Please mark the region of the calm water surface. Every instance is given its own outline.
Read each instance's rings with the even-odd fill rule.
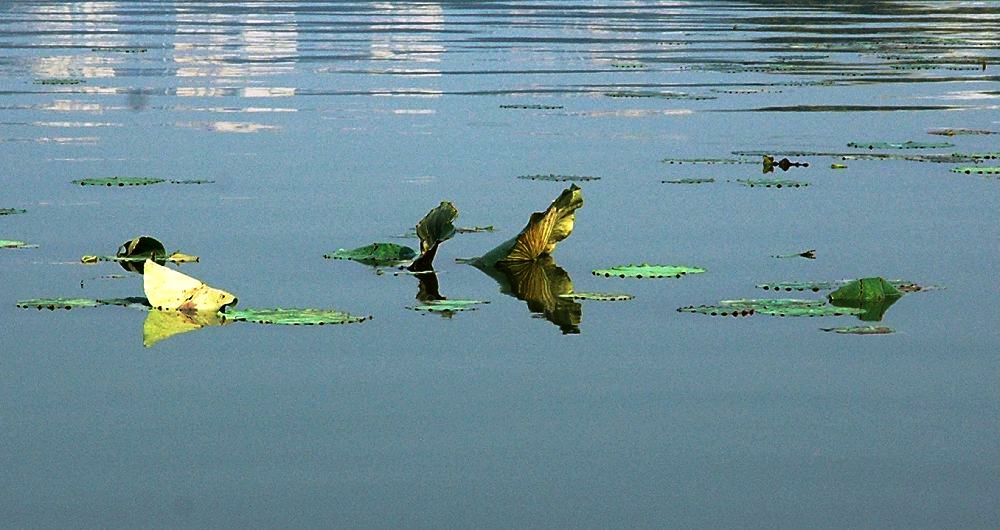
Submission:
[[[1000,9],[995,2],[871,2],[840,8],[789,2],[539,2],[529,2],[4,2],[0,13],[0,206],[28,212],[0,217],[0,239],[25,240],[38,248],[0,251],[0,520],[5,527],[199,527],[610,528],[633,527],[1000,527],[1000,375],[998,179],[950,172],[961,164],[905,160],[903,156],[1000,151],[999,135],[929,136],[937,127],[1000,131]],[[356,326],[288,327],[236,323],[175,336],[144,348],[144,310],[110,307],[50,312],[16,308],[17,299],[58,296],[100,298],[142,295],[142,281],[111,264],[79,265],[80,255],[107,254],[140,233],[202,258],[182,270],[237,294],[245,307],[333,307],[374,318]],[[533,313],[540,306],[506,294],[494,279],[453,259],[479,255],[515,233],[566,185],[515,177],[546,173],[602,177],[582,184],[585,200],[573,234],[553,256],[577,291],[624,291],[636,296],[629,302],[580,302],[562,319]],[[775,295],[754,286],[765,282],[856,278],[882,275],[945,288],[903,296],[878,323],[897,330],[886,336],[837,335],[818,328],[865,324],[853,317],[733,319],[676,312],[682,306]],[[435,261],[442,295],[491,303],[448,318],[414,312],[417,279],[321,256],[334,250],[396,239],[443,199],[457,204],[460,226],[496,226],[496,233],[462,234],[443,245]],[[642,261],[703,266],[709,272],[674,280],[625,280],[594,277],[592,269]],[[772,176],[809,182],[803,188],[748,188],[734,181],[762,177],[759,151],[810,163]],[[214,180],[214,184],[105,188],[73,186],[72,179],[116,176]],[[952,142],[938,149],[853,149],[848,142]],[[738,158],[741,164],[668,164],[663,159]],[[846,160],[827,153],[892,154],[888,160]],[[667,185],[662,180],[712,177],[715,183]],[[772,258],[815,248],[817,260]]]

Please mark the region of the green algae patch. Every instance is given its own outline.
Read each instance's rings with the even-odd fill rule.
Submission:
[[[124,187],[143,186],[157,184],[165,182],[165,179],[141,177],[133,177],[113,176],[115,177],[95,178],[90,178],[75,180],[71,181],[74,184],[85,186]]]
[[[783,179],[737,179],[736,182],[745,186],[752,188],[758,187],[769,188],[797,188],[806,187],[810,185],[808,182]]]
[[[634,295],[626,293],[584,292],[573,292],[569,293],[557,295],[561,298],[575,300],[604,301],[626,301],[635,299]]]
[[[882,335],[891,334],[895,332],[893,329],[885,326],[873,326],[848,326],[842,327],[820,328],[821,331],[827,332],[831,332],[839,334],[864,335]]]
[[[327,259],[346,260],[356,261],[368,265],[380,266],[387,265],[396,265],[411,260],[417,256],[416,251],[410,247],[393,243],[381,242],[375,242],[371,244],[353,249],[339,249],[329,254],[322,256]]]
[[[0,249],[25,249],[38,248],[38,245],[28,243],[24,241],[16,240],[10,240],[0,239]]]
[[[989,175],[1000,175],[1000,166],[965,166],[963,167],[958,167],[951,169],[951,172],[956,173],[966,174]]]
[[[368,316],[357,316],[341,311],[329,309],[317,309],[273,308],[269,309],[248,308],[244,309],[231,309],[221,314],[225,320],[263,324],[286,325],[327,325],[359,323],[372,318]]]
[[[851,142],[846,145],[849,147],[867,149],[871,150],[878,149],[931,149],[950,148],[956,145],[948,142],[923,142],[907,141],[905,142]]]
[[[543,181],[564,182],[584,182],[600,180],[600,177],[595,176],[575,175],[547,174],[536,174],[532,175],[523,175],[516,177],[520,179]]]
[[[681,178],[683,179],[665,180],[661,180],[661,183],[668,184],[683,184],[690,185],[712,183],[716,182],[714,178]]]
[[[76,308],[93,307],[97,307],[103,305],[99,300],[83,298],[34,298],[32,299],[20,300],[16,302],[17,307],[22,308],[30,308],[55,310],[60,309],[68,310]]]
[[[677,265],[656,265],[643,263],[638,265],[632,264],[592,270],[592,274],[596,276],[643,279],[641,278],[678,278],[690,274],[698,274],[706,272],[705,268]]]

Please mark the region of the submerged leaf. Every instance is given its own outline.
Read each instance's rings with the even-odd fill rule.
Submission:
[[[626,301],[634,299],[634,295],[623,293],[581,292],[571,292],[573,293],[562,294],[558,297],[576,300],[607,301]]]
[[[103,304],[99,301],[94,299],[76,298],[36,298],[17,301],[16,305],[20,308],[31,308],[55,310],[56,309],[64,309],[69,310],[74,308],[89,307],[96,307]]]
[[[736,182],[752,188],[754,187],[777,188],[796,188],[809,186],[808,182],[790,180],[770,179],[737,179]]]
[[[610,268],[593,270],[592,274],[596,276],[627,278],[679,278],[688,274],[697,274],[706,272],[705,268],[676,265],[654,265],[642,263],[644,264],[616,266]]]
[[[416,226],[415,230],[420,242],[421,255],[408,267],[410,271],[417,272],[433,270],[433,262],[438,246],[443,242],[453,237],[456,232],[453,222],[458,215],[458,211],[451,202],[442,201],[440,205],[428,212],[425,216]]]
[[[249,308],[238,310],[229,310],[221,315],[227,320],[252,322],[262,324],[291,325],[321,325],[359,323],[372,317],[356,316],[342,311],[326,309],[284,309],[280,308],[270,309]]]
[[[823,332],[832,332],[840,334],[869,335],[875,335],[890,334],[894,333],[894,329],[883,326],[848,326],[846,327],[820,328]]]
[[[90,178],[71,181],[75,184],[83,186],[103,186],[112,187],[141,186],[150,185],[165,182],[164,179],[137,177],[126,177],[114,176],[116,177],[98,178]]]
[[[25,212],[28,210],[13,208],[0,208],[0,216],[19,214],[27,213]]]
[[[219,311],[228,306],[234,306],[237,302],[237,298],[232,294],[209,286],[199,280],[174,270],[158,264],[151,260],[146,260],[144,264],[145,273],[143,287],[146,296],[153,308],[164,310],[196,311]]]
[[[543,212],[536,212],[532,214],[527,224],[518,235],[499,245],[483,256],[471,261],[478,267],[492,267],[500,263],[528,262],[551,254],[558,243],[570,235],[574,226],[576,210],[583,206],[582,190],[574,184],[562,192],[558,198]]]
[[[393,243],[376,242],[369,245],[349,250],[339,249],[333,253],[322,256],[327,259],[351,260],[374,266],[387,265],[393,265],[408,261],[416,257],[416,251],[410,247]]]
[[[23,249],[38,248],[38,245],[34,244],[30,244],[26,242],[17,240],[8,240],[0,239],[0,248],[15,249]]]
[[[535,180],[560,182],[575,181],[580,182],[600,180],[600,177],[592,176],[569,175],[549,174],[536,174],[534,175],[523,175],[516,177],[520,179]]]
[[[934,143],[926,142],[921,142],[907,141],[905,142],[851,142],[847,144],[848,147],[857,148],[865,148],[870,150],[877,149],[928,149],[947,148],[954,147],[954,144],[946,142],[938,142]]]

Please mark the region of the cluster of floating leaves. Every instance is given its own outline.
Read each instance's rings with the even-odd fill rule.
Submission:
[[[905,142],[850,142],[846,145],[853,148],[862,148],[871,150],[876,149],[929,149],[950,148],[955,146],[955,144],[944,142],[923,142],[907,141]]]
[[[264,324],[287,325],[325,325],[359,323],[372,318],[369,316],[358,316],[337,310],[321,309],[297,309],[291,308],[287,309],[279,308],[267,309],[253,308],[245,309],[231,309],[221,314],[227,320]]]
[[[656,265],[644,263],[637,265],[632,264],[592,270],[592,274],[596,276],[627,278],[678,278],[690,274],[698,274],[706,272],[705,268],[677,265]]]
[[[601,177],[593,176],[570,175],[552,174],[537,174],[533,175],[523,175],[516,177],[521,179],[545,181],[564,182],[571,182],[569,181],[580,182],[593,181],[600,180]]]
[[[777,179],[737,179],[736,182],[752,188],[754,187],[777,188],[797,188],[809,186],[809,182],[791,180]]]
[[[716,179],[712,178],[681,178],[683,179],[665,180],[661,180],[661,183],[670,184],[697,184],[714,183]]]

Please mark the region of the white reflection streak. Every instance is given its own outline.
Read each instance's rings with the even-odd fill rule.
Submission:
[[[34,5],[29,7],[27,12],[35,17],[34,27],[37,31],[37,47],[75,47],[94,48],[123,46],[127,37],[114,35],[119,31],[118,2],[68,2],[63,4]],[[37,57],[31,66],[33,76],[45,78],[68,78],[72,77],[99,78],[116,77],[114,65],[119,63],[122,59],[89,54],[85,55],[57,55]]]
[[[435,33],[442,30],[444,26],[443,9],[439,3],[428,3],[414,4],[390,2],[373,4],[378,14],[373,17],[370,27],[372,34],[370,49],[372,59],[378,61],[387,61],[417,63],[419,67],[394,67],[386,71],[397,77],[441,77],[440,68],[433,67],[429,64],[440,63],[442,54],[447,50],[437,40]],[[377,89],[372,95],[380,96],[439,97],[442,91],[434,89],[418,88],[400,89]]]

